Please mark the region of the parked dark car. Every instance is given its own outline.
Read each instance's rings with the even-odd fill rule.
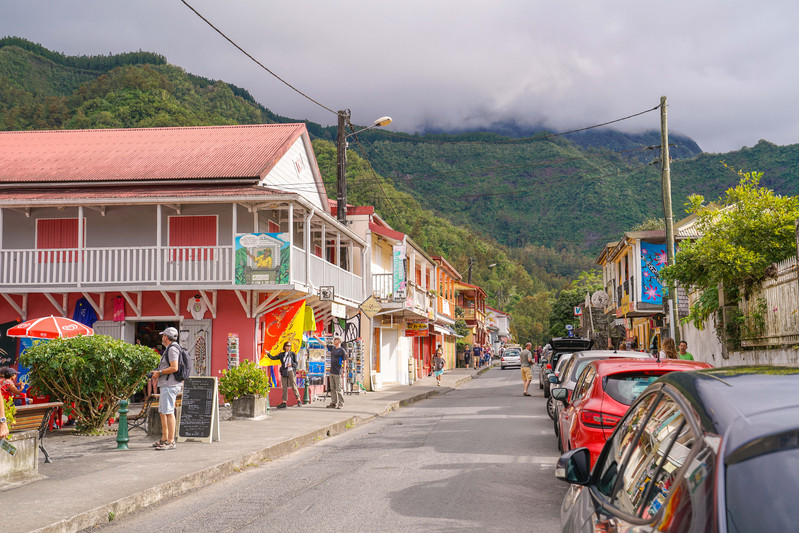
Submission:
[[[795,531],[799,522],[799,506],[794,503],[799,484],[799,368],[787,367],[753,366],[670,373],[658,379],[646,388],[618,424],[603,448],[592,471],[587,447],[566,452],[558,461],[555,476],[572,484],[562,504],[561,523],[564,532],[614,531],[727,532]]]
[[[557,338],[552,338],[549,343],[552,350],[543,365],[539,374],[539,388],[544,390],[544,398],[548,398],[550,393],[550,384],[548,376],[556,367],[561,356],[566,353],[574,353],[590,349],[593,344],[593,340],[585,338],[578,338],[561,337]]]

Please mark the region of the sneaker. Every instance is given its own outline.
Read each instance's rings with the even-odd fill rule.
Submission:
[[[166,441],[162,439],[160,439],[160,440],[153,443],[152,446],[152,447],[156,448],[165,444],[166,444]]]
[[[155,450],[161,451],[164,450],[171,450],[176,448],[176,444],[174,441],[170,443],[164,443],[156,447],[155,446]]]
[[[338,407],[334,404],[329,404],[325,407],[330,408],[335,408]]]
[[[441,386],[441,382],[439,382],[441,381],[437,382],[437,386]]]
[[[303,404],[300,402],[299,401],[296,405],[296,407],[303,407]]]
[[[337,405],[336,408],[337,409],[342,409],[342,406],[341,405]]]
[[[286,408],[287,406],[288,405],[284,402],[280,404],[276,407],[279,409],[282,408]]]

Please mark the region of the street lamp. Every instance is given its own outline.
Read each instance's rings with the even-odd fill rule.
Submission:
[[[351,114],[349,109],[338,111],[337,142],[337,219],[342,224],[346,225],[346,170],[347,158],[346,154],[347,144],[346,139],[350,136],[371,129],[388,125],[392,122],[391,118],[387,116],[382,117],[374,121],[373,125],[351,133],[346,135],[346,126],[351,126],[350,119]]]

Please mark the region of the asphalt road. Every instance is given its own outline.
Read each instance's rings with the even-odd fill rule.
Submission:
[[[550,532],[559,530],[559,508],[567,486],[554,478],[554,464],[558,456],[555,437],[535,375],[530,397],[523,397],[519,369],[493,369],[453,391],[401,409],[385,417],[297,451],[275,461],[259,464],[207,487],[109,524],[102,531],[125,532],[145,532],[380,531],[518,531]]]

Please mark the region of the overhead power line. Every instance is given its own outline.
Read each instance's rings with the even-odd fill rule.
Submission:
[[[235,42],[200,13],[185,0],[181,0],[183,4],[187,6],[193,12],[208,25],[250,59],[282,83],[294,91],[318,106],[334,114],[338,114],[336,111],[312,98],[289,83],[259,61]]]

